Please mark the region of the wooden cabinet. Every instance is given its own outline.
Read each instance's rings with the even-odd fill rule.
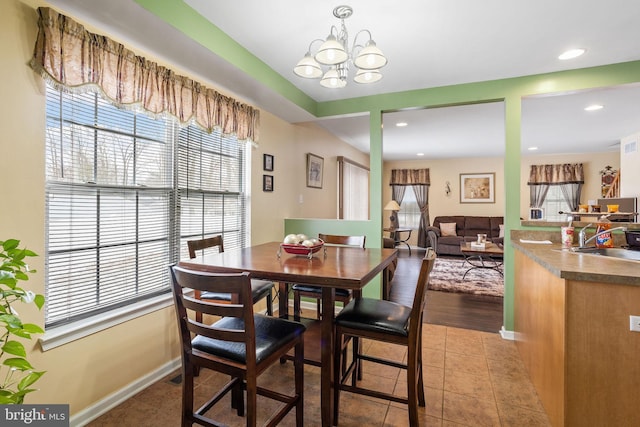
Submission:
[[[553,426],[640,426],[640,333],[629,331],[629,315],[640,315],[640,286],[633,285],[565,279],[562,274],[555,274],[519,250],[515,250],[514,326],[517,347]]]

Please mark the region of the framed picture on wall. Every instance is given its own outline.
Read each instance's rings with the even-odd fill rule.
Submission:
[[[311,153],[307,153],[307,167],[306,171],[307,177],[307,187],[318,188],[322,188],[323,176],[323,165],[324,161],[323,157],[318,156]]]
[[[274,191],[274,177],[271,175],[263,175],[263,191],[267,192],[271,192]]]
[[[460,203],[495,203],[495,173],[473,173],[471,174],[460,174]]]
[[[274,155],[264,154],[263,157],[263,170],[266,171],[273,171],[274,169]]]

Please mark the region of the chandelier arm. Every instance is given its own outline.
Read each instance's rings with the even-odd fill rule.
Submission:
[[[311,53],[313,44],[317,42],[320,42],[321,45],[324,41],[323,39],[314,39],[309,45],[308,51],[309,55]]]
[[[356,43],[359,35],[365,31],[368,35],[368,40],[372,40],[372,36],[370,31],[367,29],[361,29],[363,30],[359,30],[353,40],[353,43],[351,51],[353,54],[354,59],[357,55],[355,53],[355,49],[358,48],[362,49],[365,45],[360,45]]]

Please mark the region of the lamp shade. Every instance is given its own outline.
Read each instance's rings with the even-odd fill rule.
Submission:
[[[368,70],[372,70],[380,68],[387,64],[387,60],[382,51],[378,48],[373,40],[369,40],[363,49],[362,48],[354,61],[354,63],[358,68]]]
[[[346,86],[346,80],[340,78],[338,71],[334,67],[333,69],[328,70],[322,78],[320,82],[321,85],[327,88],[342,88]]]
[[[394,200],[392,200],[386,204],[384,208],[384,210],[391,211],[398,211],[401,209],[399,204]]]
[[[354,77],[354,81],[361,84],[366,84],[373,83],[378,81],[382,78],[382,74],[377,70],[366,70],[360,69]]]
[[[294,68],[294,73],[299,76],[305,78],[317,78],[321,77],[323,72],[319,63],[312,57],[310,53],[307,53],[304,58],[300,60]]]
[[[337,41],[334,35],[330,34],[318,50],[315,56],[316,61],[322,64],[329,65],[333,65],[341,63],[348,59],[348,55],[343,46],[339,41]]]

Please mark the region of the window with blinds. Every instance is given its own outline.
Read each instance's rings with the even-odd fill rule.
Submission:
[[[342,156],[338,156],[338,181],[339,189],[338,218],[352,220],[369,220],[369,168],[348,159]]]
[[[187,256],[186,239],[223,233],[226,248],[241,247],[246,233],[244,175],[244,149],[234,137],[222,137],[219,132],[209,134],[194,126],[179,128],[173,120],[165,118],[153,119],[143,114],[117,108],[94,93],[72,94],[47,87],[46,166],[46,251],[46,327],[62,325],[159,295],[170,292],[168,266]]]

